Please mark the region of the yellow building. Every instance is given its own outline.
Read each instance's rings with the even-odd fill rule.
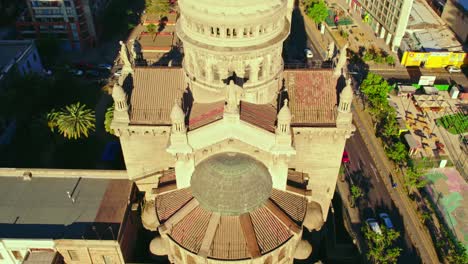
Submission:
[[[468,58],[467,53],[457,52],[405,52],[402,57],[401,64],[405,66],[419,66],[427,68],[443,68],[447,66],[455,66],[460,67],[468,63]]]

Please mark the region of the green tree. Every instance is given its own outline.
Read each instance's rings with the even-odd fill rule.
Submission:
[[[156,15],[160,17],[169,13],[170,9],[171,9],[170,4],[168,0],[146,0],[146,13]]]
[[[57,127],[58,132],[66,138],[69,139],[77,139],[83,137],[88,137],[90,132],[95,130],[95,115],[93,110],[87,109],[86,105],[78,103],[69,105],[65,107],[58,111],[52,110],[47,114],[48,126],[54,133]]]
[[[392,56],[389,56],[385,57],[385,59],[386,63],[393,66],[394,64],[395,66],[395,58]]]
[[[319,1],[311,3],[311,5],[307,10],[307,15],[316,23],[320,23],[324,21],[328,16],[328,9],[324,1],[322,0]]]
[[[401,234],[393,229],[388,229],[381,225],[382,234],[378,234],[370,229],[368,225],[363,227],[364,237],[366,241],[368,248],[367,258],[374,263],[379,264],[385,264],[396,263],[401,253],[402,249],[393,245],[400,235]]]
[[[104,124],[106,132],[110,133],[110,134],[114,135],[114,131],[111,127],[111,123],[112,123],[115,105],[113,103],[112,106],[111,106],[106,110]]]
[[[358,199],[364,195],[364,194],[361,188],[356,185],[352,185],[351,188],[351,192],[352,204],[355,205]]]
[[[397,124],[396,114],[394,108],[389,107],[390,110],[385,113],[384,117],[381,121],[381,135],[385,137],[384,138],[388,140],[391,139],[398,137],[399,129],[398,122]]]
[[[57,55],[58,55],[57,50],[59,49],[60,43],[58,39],[53,36],[49,36],[45,35],[47,36],[43,36],[36,41],[39,54],[41,55],[42,62],[46,65],[50,65],[54,62]]]
[[[360,87],[361,92],[365,95],[370,105],[377,113],[384,112],[384,110],[387,110],[388,104],[387,99],[387,95],[391,88],[387,82],[379,75],[370,72],[363,81]]]
[[[146,30],[147,32],[152,34],[156,33],[157,26],[154,24],[152,23],[146,26]]]
[[[407,159],[407,151],[406,146],[401,142],[399,141],[392,144],[388,147],[385,149],[388,158],[395,162],[399,164],[403,164]]]
[[[406,170],[405,176],[404,174],[405,184],[406,185],[410,194],[414,193],[415,188],[416,189],[422,188],[427,185],[428,181],[422,176],[422,172],[417,168],[413,167],[411,167]]]

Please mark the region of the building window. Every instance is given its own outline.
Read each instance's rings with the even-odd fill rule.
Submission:
[[[69,254],[71,260],[74,261],[78,261],[80,260],[79,255],[77,250],[68,250],[68,254]]]
[[[31,69],[31,64],[29,60],[27,62],[27,66],[30,71]]]
[[[33,61],[36,62],[37,62],[37,56],[35,52],[33,55]]]
[[[21,252],[16,250],[13,250],[12,253],[14,256],[16,260],[22,260],[23,258]]]

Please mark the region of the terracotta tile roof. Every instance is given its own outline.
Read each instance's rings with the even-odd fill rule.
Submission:
[[[158,218],[161,223],[165,222],[168,219],[178,210],[186,204],[192,199],[192,195],[190,189],[182,189],[175,191],[157,196],[155,201],[156,203],[156,213]]]
[[[278,213],[282,214],[283,218],[273,215],[271,208],[267,209],[267,203],[255,210],[242,215],[232,216],[222,215],[209,248],[208,257],[213,259],[228,260],[237,260],[251,258],[253,253],[252,248],[257,248],[258,254],[264,254],[284,244],[292,235],[286,223],[297,223],[296,229],[300,229],[306,212],[307,200],[303,197],[274,189],[270,198],[276,207]],[[193,209],[185,210],[193,200],[189,187],[187,188],[156,196],[156,212],[160,220],[164,223],[172,223],[173,227],[170,231],[169,235],[175,242],[191,252],[198,254],[206,234],[212,213],[204,209],[197,203],[193,204]],[[249,234],[251,246],[249,251],[248,243],[241,222],[242,217],[248,219],[252,230]],[[186,210],[187,213],[177,216],[179,212]]]
[[[288,91],[290,106],[293,117],[292,121],[292,125],[334,125],[336,120],[336,112],[337,94],[336,89],[337,79],[332,74],[332,70],[326,69],[302,69],[298,70],[284,70],[285,81],[285,85]]]
[[[158,186],[160,186],[166,184],[171,183],[176,181],[175,170],[176,169],[170,169],[162,172],[162,176],[161,176],[158,178],[159,182]]]
[[[198,206],[185,217],[178,223],[174,226],[171,232],[170,236],[182,246],[186,249],[192,252],[198,252],[202,243],[204,236],[206,230],[212,213]]]
[[[282,244],[292,236],[286,227],[274,216],[264,207],[261,207],[256,210],[250,213],[255,231],[258,243],[261,249],[261,253],[264,254],[274,249]]]
[[[121,223],[126,211],[131,192],[132,192],[133,184],[131,181],[125,180],[119,180],[115,179],[115,180],[110,181],[99,207],[99,210],[95,218],[95,222],[106,223]]]
[[[224,101],[210,103],[202,104],[198,103],[194,103],[190,112],[189,123],[189,130],[193,130],[218,120],[222,119],[224,110]]]
[[[230,259],[232,260],[249,258],[249,253],[247,249],[246,244],[245,238],[242,232],[239,217],[235,216],[222,216],[220,222],[220,223],[213,241],[210,254],[213,258],[218,259]]]
[[[306,198],[286,192],[280,191],[273,188],[270,199],[280,207],[281,207],[286,214],[292,219],[297,222],[302,222],[304,219],[307,207]]]
[[[174,104],[174,100],[181,98],[184,91],[187,85],[184,80],[184,73],[182,68],[166,67],[137,67],[134,72],[133,83],[133,90],[131,96],[131,101],[130,124],[160,125],[171,125],[170,112]]]
[[[277,111],[275,106],[271,104],[265,104],[259,105],[246,102],[241,102],[240,109],[240,119],[251,124],[271,132],[274,133],[276,128],[275,126],[277,115]]]

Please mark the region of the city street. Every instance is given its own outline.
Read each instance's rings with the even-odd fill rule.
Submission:
[[[402,216],[400,215],[383,182],[380,178],[379,173],[369,151],[365,146],[364,140],[358,129],[354,135],[347,142],[346,147],[351,163],[347,166],[346,177],[352,174],[356,175],[353,178],[354,183],[363,189],[365,196],[360,199],[359,206],[362,224],[367,218],[372,217],[378,220],[378,214],[383,213],[387,213],[390,217],[394,225],[396,230],[400,232],[401,237],[398,241],[397,246],[403,249],[398,263],[420,263],[421,261],[413,247],[410,239],[404,228]],[[386,174],[384,177],[388,177]]]
[[[382,147],[380,140],[376,138],[370,117],[365,111],[360,100],[356,99],[353,103],[353,119],[357,129],[355,135],[356,139],[349,139],[351,145],[348,151],[351,161],[355,167],[351,167],[351,170],[362,168],[364,177],[361,184],[365,191],[368,191],[368,196],[363,199],[367,202],[362,204],[362,209],[364,220],[371,214],[379,213],[382,209],[388,212],[390,216],[394,218],[395,225],[402,234],[404,239],[400,242],[406,250],[404,254],[403,258],[412,258],[416,253],[412,253],[411,246],[405,246],[412,244],[421,259],[423,263],[437,263],[439,260],[434,247],[433,242],[427,230],[422,224],[416,212],[414,207],[408,197],[399,172],[395,171],[394,167],[387,158]],[[398,183],[395,189],[391,187],[392,182]],[[358,156],[356,165],[356,159],[355,155]]]

